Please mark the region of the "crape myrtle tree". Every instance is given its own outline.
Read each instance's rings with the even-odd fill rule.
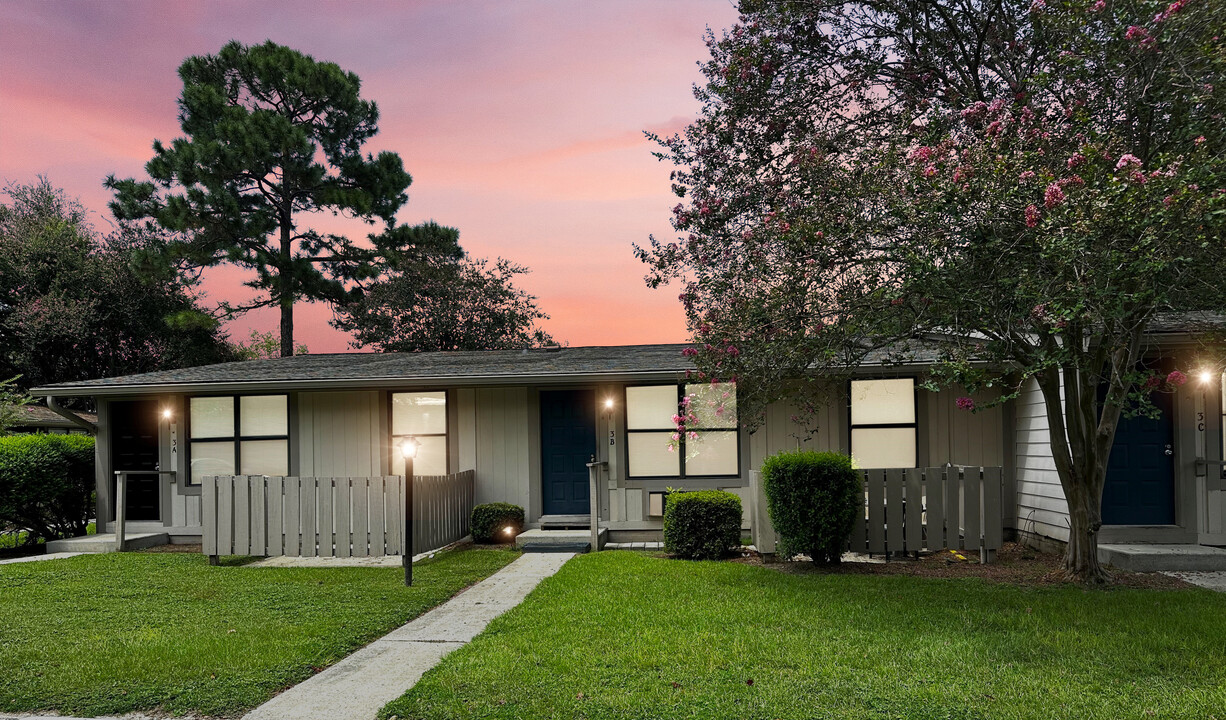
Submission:
[[[188,57],[178,70],[183,83],[179,116],[184,136],[167,145],[154,141],[154,157],[146,166],[150,181],[108,178],[106,185],[116,193],[111,209],[122,222],[151,222],[177,234],[156,255],[162,262],[196,269],[226,263],[253,270],[256,276],[245,284],[260,292],[251,303],[225,308],[236,313],[260,307],[280,307],[280,354],[294,354],[293,304],[300,299],[342,304],[360,293],[360,282],[378,273],[385,254],[410,242],[409,228],[395,225],[395,214],[406,202],[410,177],[397,153],[362,154],[362,146],[377,133],[379,113],[375,103],[361,98],[357,75],[270,41],[253,47],[230,41],[218,54]],[[311,228],[308,217],[324,213],[352,217],[383,228],[364,243]],[[458,246],[431,248],[438,255],[462,256]],[[429,233],[426,239],[447,239]]]
[[[693,352],[703,376],[738,380],[744,416],[795,387],[794,379],[854,366],[871,351],[907,358],[916,337],[942,337],[942,359],[930,381],[989,391],[1003,402],[1033,379],[1042,393],[1052,434],[1052,452],[1071,514],[1065,571],[1085,583],[1107,580],[1096,553],[1107,461],[1121,414],[1156,411],[1146,397],[1184,382],[1185,374],[1144,369],[1146,331],[1170,313],[1183,319],[1226,309],[1220,281],[1226,265],[1221,239],[1226,213],[1223,114],[1226,109],[1226,16],[1221,2],[1087,2],[742,3],[742,21],[718,38],[710,36],[702,116],[680,136],[662,139],[663,157],[676,163],[674,226],[682,236],[638,249],[652,286],[677,280],[696,343]],[[798,389],[807,402],[822,402],[812,381]]]
[[[466,255],[458,261],[409,250],[389,254],[389,267],[369,285],[361,296],[338,309],[333,325],[354,335],[354,347],[371,346],[383,352],[402,352],[507,349],[548,345],[554,340],[536,324],[549,317],[536,305],[536,297],[513,285],[515,277],[529,272],[526,268],[499,257],[494,262]],[[458,244],[458,230],[429,223],[414,229],[413,233],[446,235],[448,239],[415,243],[417,247]]]

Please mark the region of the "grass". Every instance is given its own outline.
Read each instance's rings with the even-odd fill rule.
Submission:
[[[403,572],[396,568],[242,568],[237,557],[221,567],[210,567],[199,554],[137,553],[96,555],[0,566],[0,715],[15,711],[55,710],[67,714],[117,714],[139,710],[159,710],[175,714],[234,715],[265,700],[501,568],[517,556],[513,551],[480,549],[445,553],[415,565],[413,588],[403,587]]]
[[[493,622],[474,642],[452,654],[403,697],[388,705],[380,716],[418,719],[465,718],[943,718],[1226,718],[1226,596],[1199,589],[1085,591],[1073,586],[1026,587],[979,580],[845,574],[790,574],[744,564],[676,561],[626,551],[578,556],[545,582],[521,605]]]

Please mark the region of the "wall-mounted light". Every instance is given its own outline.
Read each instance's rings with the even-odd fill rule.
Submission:
[[[1214,377],[1212,371],[1205,369],[1200,371],[1199,375],[1199,379],[1202,384],[1208,385],[1213,381]]]
[[[165,407],[161,412],[162,419],[167,420],[171,420],[173,417],[173,410],[169,407]]]
[[[614,401],[612,397],[608,397],[605,401],[604,405],[606,410],[612,410],[614,406]]]

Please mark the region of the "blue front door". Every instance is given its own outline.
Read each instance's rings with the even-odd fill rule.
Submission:
[[[1172,411],[1171,395],[1159,392],[1150,396],[1162,414],[1156,419],[1137,417],[1120,419],[1108,465],[1103,497],[1103,523],[1110,525],[1167,525],[1175,523],[1174,494]]]
[[[590,510],[589,473],[587,464],[595,454],[596,446],[595,411],[595,394],[593,390],[561,390],[540,392],[542,459],[543,515],[589,514]]]

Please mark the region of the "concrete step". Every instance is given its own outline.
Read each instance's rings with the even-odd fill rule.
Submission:
[[[105,533],[51,541],[46,544],[48,553],[68,552],[79,553],[107,553],[116,551],[116,538],[114,533]],[[151,532],[149,533],[128,533],[125,538],[124,549],[129,550],[143,549],[169,543],[169,534],[164,532]]]
[[[1098,552],[1100,562],[1119,569],[1137,572],[1189,571],[1226,571],[1226,549],[1222,548],[1190,544],[1099,544]]]
[[[589,552],[591,548],[591,530],[557,530],[535,529],[526,531],[517,536],[515,540],[515,546],[526,552]],[[600,528],[598,532],[598,548],[604,546],[607,538],[607,528]]]

